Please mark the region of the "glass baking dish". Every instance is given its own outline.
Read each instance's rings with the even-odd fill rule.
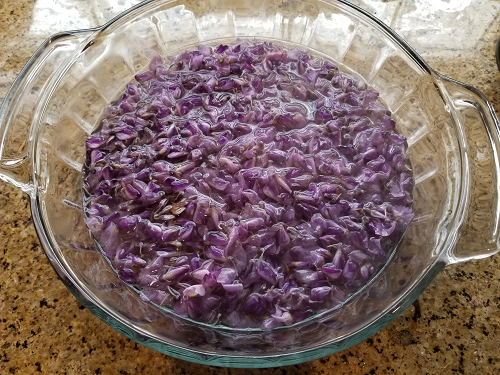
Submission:
[[[489,256],[499,251],[500,190],[499,123],[489,102],[478,90],[443,76],[433,70],[399,37],[380,21],[346,1],[325,0],[289,1],[184,0],[144,1],[100,28],[59,33],[48,39],[37,51],[19,75],[0,109],[0,177],[30,195],[33,221],[47,257],[66,286],[91,312],[115,329],[135,341],[169,355],[193,362],[230,367],[268,367],[301,363],[345,349],[367,338],[389,323],[412,303],[446,265]],[[274,41],[301,47],[332,60],[345,72],[379,92],[382,101],[390,110],[397,123],[397,130],[407,137],[415,177],[414,200],[415,217],[389,262],[368,285],[340,307],[291,326],[267,331],[256,329],[236,329],[199,323],[142,300],[138,292],[121,281],[98,250],[83,221],[81,168],[85,158],[85,138],[98,127],[100,117],[107,104],[114,100],[136,73],[145,70],[148,64],[147,50],[155,50],[166,57],[199,44],[214,45],[233,42],[238,39]]]

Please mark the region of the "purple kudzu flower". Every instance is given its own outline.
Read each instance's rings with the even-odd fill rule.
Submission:
[[[174,227],[167,227],[167,228],[163,230],[161,236],[162,242],[170,242],[177,238],[177,234],[179,233],[179,229]]]
[[[86,151],[82,189],[85,195],[85,223],[122,280],[139,289],[142,299],[170,308],[179,315],[211,324],[226,324],[232,327],[272,329],[297,323],[317,313],[340,307],[346,299],[369,282],[387,259],[413,219],[412,194],[415,182],[407,154],[408,145],[405,137],[395,131],[396,124],[390,112],[378,102],[378,94],[338,71],[334,64],[300,49],[288,49],[276,43],[242,41],[236,45],[202,46],[169,57],[170,65],[163,65],[164,59],[155,51],[146,52],[149,70],[138,73],[120,96],[104,110],[99,128],[85,141]]]
[[[228,243],[228,239],[226,235],[225,234],[221,232],[212,231],[207,234],[206,240],[209,244],[217,246],[224,246]]]
[[[316,301],[322,301],[326,299],[331,293],[332,291],[331,287],[325,286],[324,287],[320,287],[314,288],[311,290],[311,300]]]
[[[343,275],[346,280],[353,280],[357,275],[359,271],[359,266],[354,261],[350,260],[348,260],[343,270]]]
[[[205,247],[205,252],[204,252],[207,258],[223,262],[227,260],[225,254],[224,250],[215,246],[211,245]]]
[[[264,261],[259,261],[256,266],[257,273],[261,276],[261,278],[267,282],[272,285],[276,284],[277,280],[278,273],[276,271],[270,264]]]
[[[127,217],[123,217],[118,220],[116,225],[118,229],[127,232],[133,231],[136,227],[138,222],[138,217],[136,216],[129,216]]]
[[[244,289],[242,284],[240,283],[236,283],[232,284],[222,284],[223,289],[229,292],[238,292],[243,290]]]
[[[263,315],[266,311],[267,310],[266,306],[265,301],[259,294],[255,293],[252,293],[246,300],[243,306],[243,307],[242,311],[246,314],[251,315],[258,317]]]
[[[234,269],[230,268],[223,268],[219,270],[221,271],[217,277],[217,282],[223,284],[232,284],[236,279],[238,275],[236,271]]]
[[[241,224],[245,227],[250,231],[254,232],[265,227],[265,221],[261,218],[252,218],[254,219],[250,219],[242,221]]]
[[[183,294],[183,298],[185,298],[185,299],[194,297],[199,296],[204,296],[205,294],[205,289],[203,285],[199,284],[196,284],[184,289]]]
[[[209,184],[216,189],[221,191],[225,191],[227,189],[230,184],[229,182],[218,177],[215,177]]]
[[[187,266],[183,266],[172,268],[165,273],[162,278],[163,280],[168,281],[173,281],[177,280],[186,274],[189,270],[189,266],[185,265]]]
[[[106,140],[104,138],[100,137],[96,136],[98,137],[92,137],[86,140],[86,144],[87,148],[92,149],[97,149],[104,145],[106,142]]]
[[[332,263],[326,263],[321,269],[321,270],[326,277],[331,280],[335,280],[341,277],[342,275],[342,268],[338,268]]]
[[[120,278],[121,279],[126,282],[131,284],[135,284],[137,282],[138,276],[133,270],[128,268],[120,269],[118,273]]]

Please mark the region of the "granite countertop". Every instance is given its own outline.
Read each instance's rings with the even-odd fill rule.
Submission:
[[[95,317],[76,300],[58,279],[45,256],[35,232],[29,209],[29,199],[25,194],[5,182],[0,181],[0,259],[1,263],[0,346],[0,374],[46,373],[51,374],[267,374],[293,375],[303,374],[499,374],[500,367],[500,255],[447,267],[409,309],[380,332],[356,346],[333,355],[300,365],[258,370],[224,369],[190,363],[167,356],[135,343],[116,332]],[[495,108],[500,109],[500,75],[495,64],[494,47],[500,32],[500,3],[486,0],[359,0],[353,2],[376,15],[402,35],[437,71],[454,79],[474,85],[488,97]],[[56,32],[97,26],[138,2],[129,0],[1,0],[0,8],[0,103],[20,70],[45,38]]]

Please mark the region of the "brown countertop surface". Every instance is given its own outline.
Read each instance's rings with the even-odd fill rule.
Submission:
[[[151,374],[261,374],[265,375],[324,374],[500,374],[500,255],[447,267],[409,309],[380,332],[356,346],[333,355],[299,365],[267,369],[223,369],[190,363],[167,356],[135,343],[113,330],[94,316],[77,301],[57,278],[38,241],[30,214],[28,195],[0,180],[0,273],[0,374],[7,374]],[[413,46],[433,68],[443,74],[476,87],[488,97],[495,108],[500,109],[500,75],[495,64],[494,47],[500,32],[500,2],[484,0],[411,0],[360,0],[354,2],[389,24]],[[97,26],[136,3],[132,0],[1,0],[0,5],[0,103],[21,69],[44,39],[55,32]]]

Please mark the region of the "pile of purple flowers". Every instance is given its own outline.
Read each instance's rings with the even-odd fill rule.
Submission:
[[[136,75],[136,83],[130,83],[119,100],[106,109],[99,129],[86,141],[87,153],[84,174],[86,224],[123,280],[138,287],[143,298],[172,309],[180,315],[211,324],[269,329],[298,322],[318,313],[341,305],[349,295],[363,287],[383,264],[413,218],[412,203],[413,176],[406,154],[406,138],[394,131],[395,123],[386,109],[377,102],[378,95],[342,73],[329,61],[313,57],[299,49],[288,50],[278,44],[242,42],[234,46],[220,45],[214,49],[204,46],[172,57],[170,67],[165,67],[160,56],[152,55],[148,71]]]

